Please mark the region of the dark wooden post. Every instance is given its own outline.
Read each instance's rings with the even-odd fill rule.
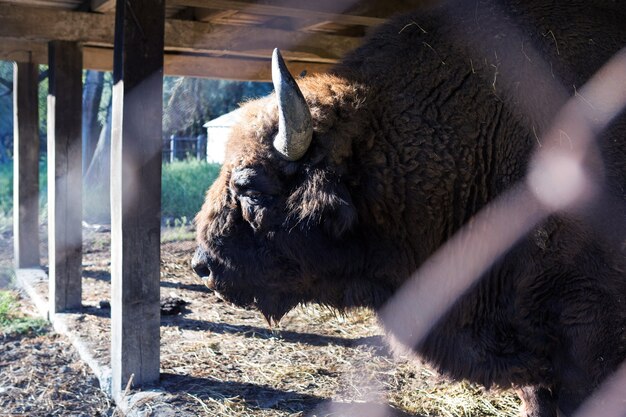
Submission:
[[[40,144],[39,131],[38,94],[38,65],[31,63],[15,63],[14,68],[14,168],[13,186],[14,212],[14,250],[15,268],[22,268],[39,266],[40,260],[38,228],[39,204],[39,152]]]
[[[113,398],[117,399],[132,376],[134,384],[147,384],[157,382],[159,378],[160,352],[160,314],[159,307],[160,285],[160,209],[161,187],[162,107],[164,20],[165,16],[164,0],[118,0],[116,4],[111,169],[112,259],[111,270],[112,285],[111,306],[112,346],[111,350],[112,386]]]
[[[82,50],[78,43],[63,41],[51,41],[49,47],[48,141],[48,199],[49,255],[49,297],[51,314],[68,309],[81,306],[82,220],[82,170],[81,123],[82,101]]]

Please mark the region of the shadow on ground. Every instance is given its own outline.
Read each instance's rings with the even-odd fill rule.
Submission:
[[[374,347],[382,353],[386,352],[386,347],[382,336],[374,336],[351,338],[323,335],[311,333],[307,333],[285,330],[271,329],[248,325],[210,322],[210,321],[191,319],[180,316],[169,318],[162,317],[161,325],[178,327],[182,329],[204,331],[209,331],[220,334],[235,334],[250,338],[260,338],[264,339],[277,338],[290,343],[301,343],[313,346],[328,346],[332,345],[346,347],[353,347],[362,345],[366,345]]]
[[[236,398],[245,403],[248,407],[260,409],[273,409],[293,413],[302,413],[301,416],[323,416],[330,415],[338,417],[342,416],[377,417],[420,417],[411,414],[407,414],[385,404],[369,402],[361,403],[346,403],[334,401],[328,399],[292,391],[285,391],[266,386],[262,386],[249,383],[222,381],[216,379],[193,377],[168,373],[162,373],[161,378],[161,388],[169,394],[190,395],[201,401],[216,400],[222,400],[226,398]]]

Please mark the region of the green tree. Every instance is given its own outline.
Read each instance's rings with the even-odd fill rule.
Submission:
[[[95,71],[87,71],[85,77],[85,84],[93,82],[91,93],[85,94],[87,87],[83,91],[83,123],[89,123],[88,127],[83,124],[83,146],[93,146],[92,155],[87,155],[87,161],[83,161],[84,171],[83,182],[85,188],[91,191],[84,195],[84,216],[87,221],[98,223],[108,223],[110,216],[110,199],[109,195],[110,179],[110,162],[111,130],[112,76],[111,72],[103,73],[95,73]]]
[[[12,154],[13,117],[12,104],[13,78],[13,63],[6,61],[0,61],[0,163],[8,162]]]
[[[164,136],[168,137],[173,134],[195,136],[204,133],[203,125],[209,120],[236,109],[241,102],[267,94],[272,91],[271,83],[249,82],[242,82],[184,77],[164,77],[164,113],[163,126]]]
[[[101,98],[104,85],[104,73],[99,71],[87,70],[84,73],[82,105],[82,168],[83,174],[87,171],[97,145],[100,133],[101,126],[98,122]]]
[[[13,130],[13,76],[14,66],[13,62],[7,61],[0,61],[0,163],[4,161],[3,157],[8,158],[12,158]],[[39,128],[41,139],[41,150],[45,153],[46,139],[45,133],[46,131],[47,115],[46,111],[47,105],[48,81],[47,77],[48,73],[47,66],[39,65],[39,96],[38,100],[40,121]]]

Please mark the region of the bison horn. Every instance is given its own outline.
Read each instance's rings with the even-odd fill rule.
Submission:
[[[272,79],[278,100],[279,118],[279,129],[273,143],[274,148],[286,159],[290,161],[295,161],[301,158],[306,152],[311,142],[313,133],[311,114],[307,104],[296,82],[287,69],[284,61],[277,47],[273,52],[272,59]]]

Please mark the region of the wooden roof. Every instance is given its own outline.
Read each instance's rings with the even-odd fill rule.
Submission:
[[[165,74],[246,80],[270,80],[268,59],[274,47],[280,47],[293,72],[324,72],[347,51],[357,46],[370,28],[381,23],[392,14],[405,11],[421,1],[415,0],[166,0],[165,45]],[[79,41],[83,46],[85,69],[112,70],[115,0],[0,0],[0,59],[47,63],[47,42],[51,40]]]

